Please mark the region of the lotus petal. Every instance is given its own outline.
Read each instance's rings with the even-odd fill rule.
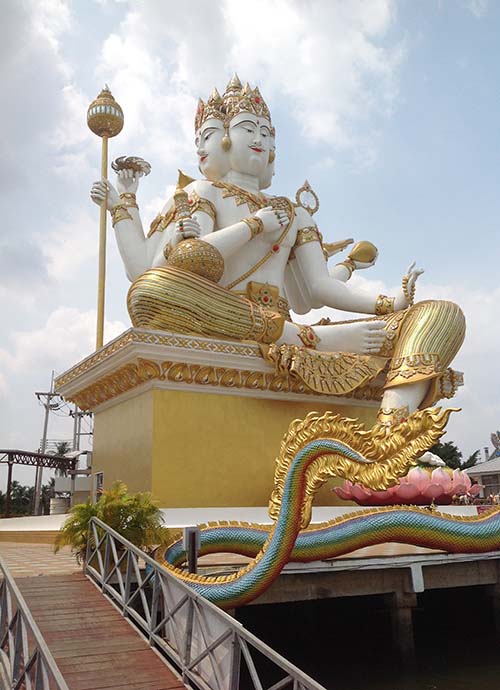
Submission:
[[[423,492],[430,483],[430,475],[426,470],[419,467],[416,467],[411,469],[408,473],[407,478],[408,482],[414,485],[418,488],[420,492]]]
[[[412,484],[407,484],[403,485],[400,485],[399,490],[396,497],[405,501],[410,501],[420,494],[419,488]]]
[[[473,496],[478,496],[481,491],[482,487],[483,489],[482,485],[478,484],[474,484],[473,486],[472,484],[469,490],[469,494]]]
[[[432,471],[431,477],[432,479],[432,483],[441,485],[445,494],[451,489],[452,485],[452,479],[448,473],[440,467],[438,467]]]
[[[466,471],[462,471],[461,473],[462,479],[466,487],[467,491],[469,490],[472,484],[472,483],[468,474]]]
[[[445,493],[442,486],[440,484],[432,483],[427,487],[425,494],[428,498],[436,500]]]

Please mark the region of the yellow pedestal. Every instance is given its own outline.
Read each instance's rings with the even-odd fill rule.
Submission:
[[[92,409],[95,415],[94,434],[93,475],[102,471],[105,489],[118,479],[124,481],[132,491],[147,490],[166,508],[197,507],[266,506],[273,487],[274,466],[282,438],[292,420],[304,417],[313,410],[320,413],[330,410],[372,425],[379,402],[369,399],[369,392],[359,392],[360,400],[320,396],[276,373],[260,356],[256,345],[217,341],[132,329],[61,376],[56,382],[57,390],[84,409]],[[315,502],[318,506],[342,503],[331,490],[333,484],[321,488]]]
[[[94,472],[103,472],[105,488],[116,479],[122,479],[133,491],[150,490],[163,507],[258,506],[267,505],[273,487],[274,463],[283,436],[292,420],[305,417],[312,407],[306,402],[283,401],[172,390],[150,390],[95,414],[94,433]],[[374,415],[370,409],[352,406],[347,411],[344,406],[334,410],[370,423]],[[321,488],[315,503],[319,505],[334,505],[340,502],[331,490],[333,484]],[[314,409],[321,413],[333,409],[329,404],[315,405]]]

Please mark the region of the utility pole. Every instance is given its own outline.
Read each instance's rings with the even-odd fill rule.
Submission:
[[[52,398],[60,398],[60,395],[53,392],[54,380],[54,370],[52,373],[50,392],[36,392],[35,394],[37,398],[43,405],[45,409],[44,424],[40,452],[44,454],[46,449],[49,415],[51,410],[55,410],[59,408],[59,403],[53,403]],[[43,471],[43,467],[39,466],[36,471],[34,506],[34,515],[38,515],[40,510],[40,504],[42,481]]]

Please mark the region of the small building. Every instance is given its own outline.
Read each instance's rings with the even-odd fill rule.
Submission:
[[[482,497],[486,497],[500,493],[500,457],[493,457],[485,462],[468,469],[466,470],[471,479],[483,485],[482,494],[481,492]]]

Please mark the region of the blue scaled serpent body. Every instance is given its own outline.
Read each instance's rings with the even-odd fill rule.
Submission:
[[[328,413],[320,417],[313,412],[302,421],[293,422],[283,440],[276,468],[274,489],[270,502],[270,515],[275,521],[271,527],[241,523],[208,525],[201,530],[201,554],[220,552],[239,553],[253,558],[248,565],[229,575],[209,576],[188,573],[179,567],[186,558],[179,540],[158,551],[157,559],[176,576],[209,600],[225,608],[236,607],[255,599],[267,589],[290,560],[304,562],[335,557],[365,546],[386,542],[397,542],[461,553],[491,551],[500,548],[500,511],[493,511],[481,517],[458,518],[421,509],[404,507],[369,509],[345,516],[329,523],[309,527],[314,492],[330,477],[337,476],[367,485],[374,489],[387,488],[406,472],[411,464],[442,435],[451,410],[427,409],[415,413],[388,436],[371,434],[356,422]]]

